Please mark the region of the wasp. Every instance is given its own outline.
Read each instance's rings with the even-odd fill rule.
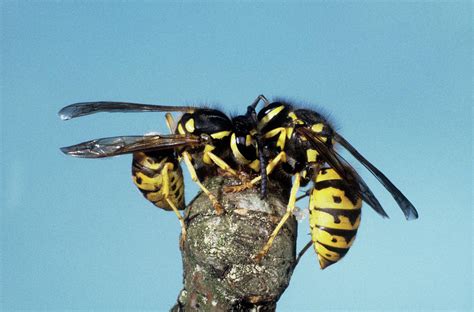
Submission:
[[[185,208],[183,175],[180,162],[184,163],[192,179],[209,198],[218,215],[223,214],[223,208],[214,195],[202,184],[203,174],[197,174],[204,169],[219,168],[226,173],[241,179],[243,177],[237,172],[246,171],[256,172],[265,171],[260,174],[264,186],[266,178],[266,162],[258,151],[259,136],[256,136],[257,120],[255,109],[262,97],[258,97],[247,109],[247,114],[230,118],[218,109],[188,106],[169,106],[122,102],[90,102],[76,103],[65,107],[59,111],[59,116],[65,120],[101,112],[166,112],[166,123],[172,133],[167,135],[155,134],[139,136],[123,136],[95,139],[67,147],[60,148],[62,152],[71,156],[87,158],[95,158],[110,157],[129,153],[133,154],[132,177],[134,183],[146,198],[159,208],[175,211],[181,225],[181,244],[187,235],[184,221],[179,211]],[[181,112],[182,116],[176,123],[169,112]],[[209,171],[204,170],[208,176]]]
[[[270,236],[267,242],[255,258],[259,262],[270,249],[273,241],[295,209],[296,195],[300,187],[313,183],[308,192],[310,199],[309,207],[312,241],[322,269],[337,262],[347,253],[353,242],[360,223],[362,200],[384,218],[389,217],[373,193],[365,182],[343,157],[336,150],[334,145],[339,144],[351,154],[370,171],[391,194],[402,210],[407,220],[419,218],[414,206],[386,176],[358,152],[350,143],[337,133],[325,117],[313,110],[296,108],[289,102],[281,100],[266,104],[257,114],[257,131],[262,137],[262,148],[268,155],[268,164],[266,168],[266,174],[271,176],[272,171],[277,168],[294,178],[286,211]],[[261,180],[260,176],[236,188],[240,190],[253,186]]]

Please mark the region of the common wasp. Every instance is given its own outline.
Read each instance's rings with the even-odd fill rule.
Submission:
[[[87,158],[99,158],[133,153],[132,172],[133,182],[147,199],[160,208],[174,211],[180,221],[182,234],[181,243],[185,240],[186,232],[185,223],[179,211],[185,209],[183,176],[179,161],[183,161],[192,179],[209,198],[218,215],[223,214],[223,208],[215,196],[200,182],[206,177],[198,172],[204,171],[207,176],[210,170],[218,168],[227,174],[243,179],[241,172],[261,172],[263,186],[266,178],[266,163],[258,149],[259,136],[255,135],[257,124],[255,109],[261,99],[259,96],[247,109],[247,114],[231,117],[216,109],[188,106],[170,106],[120,102],[90,102],[76,103],[65,107],[58,112],[63,121],[100,112],[166,112],[166,122],[172,134],[154,134],[139,136],[123,136],[95,139],[71,146],[60,148],[62,152],[71,156]],[[175,122],[170,112],[181,112],[182,116]]]
[[[327,119],[313,110],[296,108],[288,102],[281,99],[271,103],[267,101],[264,107],[257,114],[257,133],[262,137],[260,150],[265,151],[268,164],[266,172],[270,179],[275,168],[294,177],[286,212],[276,226],[265,245],[256,256],[256,260],[260,261],[270,249],[273,241],[287,220],[294,212],[299,188],[313,182],[308,193],[310,200],[309,206],[312,241],[322,269],[337,262],[347,253],[355,238],[360,221],[362,201],[364,201],[383,217],[389,217],[371,190],[361,177],[335,149],[335,144],[341,145],[371,172],[391,194],[402,210],[407,220],[419,218],[414,206],[386,176],[365,158],[331,126]],[[233,188],[234,192],[256,185],[261,179],[261,175],[251,181]]]
[[[232,118],[215,109],[187,106],[169,106],[116,102],[89,102],[72,104],[62,109],[59,113],[62,119],[69,119],[99,112],[167,112],[166,120],[172,134],[164,135],[124,136],[92,140],[60,149],[65,153],[72,156],[91,158],[109,157],[129,153],[133,153],[132,174],[134,182],[145,197],[158,207],[175,212],[181,224],[181,244],[184,240],[186,232],[184,221],[179,211],[184,209],[184,187],[180,161],[183,161],[193,180],[209,198],[218,214],[223,214],[223,209],[217,199],[201,182],[205,175],[214,174],[208,170],[218,169],[242,180],[240,185],[226,187],[226,191],[235,192],[261,184],[261,195],[265,197],[267,177],[277,178],[276,173],[294,177],[286,211],[269,237],[267,242],[255,258],[258,262],[266,255],[279,232],[295,210],[298,189],[309,184],[309,206],[312,241],[322,269],[342,259],[353,243],[360,223],[362,200],[383,217],[389,217],[369,187],[355,170],[334,148],[338,143],[365,166],[393,196],[408,220],[419,218],[414,206],[386,176],[358,152],[350,143],[337,133],[325,117],[313,110],[295,108],[290,102],[279,100],[271,103],[261,94],[247,109],[247,113]],[[170,112],[182,112],[180,119],[175,123]],[[265,104],[257,114],[256,107],[261,100]],[[247,173],[256,177],[247,181]],[[198,173],[205,168],[205,174]]]

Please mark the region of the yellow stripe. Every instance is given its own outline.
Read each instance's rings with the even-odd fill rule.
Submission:
[[[327,231],[314,227],[311,232],[313,241],[317,241],[324,244],[328,246],[340,248],[345,248],[347,249],[351,247],[355,238],[355,234],[352,239],[348,242],[346,240],[343,236],[333,235]]]
[[[194,119],[192,118],[188,120],[185,125],[186,130],[190,133],[193,133],[195,130]]]
[[[301,171],[300,174],[302,178],[306,178],[306,177],[308,173],[309,172],[305,169]]]
[[[272,129],[272,130],[267,132],[264,134],[264,138],[269,139],[267,138],[271,138],[281,133],[284,129],[283,127],[279,127],[279,128]]]
[[[310,162],[316,162],[317,156],[318,156],[318,152],[316,150],[312,149],[309,149],[306,151],[307,155],[307,161]]]
[[[322,132],[323,128],[324,128],[324,124],[322,123],[318,123],[316,124],[315,124],[311,126],[311,130],[316,133],[318,133]]]
[[[362,203],[359,197],[355,205],[352,202],[349,198],[345,196],[345,192],[339,189],[331,187],[320,190],[314,189],[311,195],[310,202],[310,209],[319,208],[330,208],[351,210],[360,209]],[[335,201],[334,197],[340,197],[341,201],[339,203]]]
[[[324,269],[330,265],[333,264],[333,263],[326,259],[318,254],[318,258],[321,270],[322,269]]]
[[[133,154],[133,161],[139,164],[144,167],[145,167],[154,171],[157,171],[161,169],[168,160],[168,157],[158,158],[160,157],[151,157],[146,154],[142,152],[137,152]]]
[[[164,196],[160,189],[159,191],[146,194],[146,198],[150,201],[154,203],[158,207],[166,209],[168,207],[168,203],[165,201],[164,200]]]
[[[186,132],[185,132],[181,123],[181,121],[178,125],[178,130],[179,134],[186,134]]]
[[[206,144],[204,148],[203,153],[202,159],[205,164],[209,165],[213,164],[213,162],[207,153],[210,152],[216,148],[212,145]]]
[[[342,178],[340,176],[334,169],[330,168],[331,169],[325,169],[320,171],[316,178],[316,182],[324,181],[329,180],[342,180]]]
[[[280,148],[280,150],[284,150],[286,139],[286,129],[284,128],[282,128],[282,130],[278,138],[276,146]]]
[[[278,135],[277,143],[276,145],[282,150],[284,149],[286,140],[286,131],[291,128],[289,128],[279,127],[267,132],[267,133],[264,134],[264,138],[271,138],[277,135]]]
[[[294,112],[291,112],[287,115],[294,121],[298,119],[295,113]]]
[[[360,222],[360,214],[353,225],[348,218],[344,216],[339,215],[339,223],[336,223],[335,219],[331,214],[318,210],[312,210],[310,217],[310,225],[314,228],[319,225],[324,227],[336,229],[350,230],[354,230],[358,229]]]
[[[156,171],[161,169],[168,160],[168,157],[165,157],[161,159],[154,158],[146,156],[140,161],[139,162],[140,164],[149,169],[154,170]],[[159,162],[155,162],[155,160],[159,160]]]
[[[252,141],[252,136],[248,134],[249,135],[246,135],[245,145],[248,146],[250,146],[252,144],[253,140]]]
[[[322,245],[316,242],[314,243],[317,254],[331,261],[336,262],[340,260],[341,258],[340,254],[336,252],[332,251],[329,250]]]
[[[249,164],[248,163],[248,167],[249,167],[255,171],[257,172],[260,171],[260,161],[257,159],[254,160],[254,161]]]
[[[286,106],[282,105],[277,107],[276,107],[267,113],[260,121],[258,125],[259,128],[263,128],[267,123],[282,111],[285,107]]]
[[[140,172],[138,172],[133,176],[132,177],[133,181],[138,188],[142,190],[149,191],[153,191],[158,190],[161,188],[162,182],[162,176],[160,175],[155,175],[155,177],[151,178],[147,176]],[[136,181],[139,177],[141,179],[141,183],[140,184]]]
[[[239,163],[244,164],[244,165],[249,163],[250,161],[245,158],[241,153],[238,148],[236,141],[236,137],[235,133],[232,133],[231,137],[230,142],[231,149],[234,156]]]
[[[231,131],[219,131],[221,132],[217,132],[210,135],[212,138],[217,139],[221,139],[231,134]]]

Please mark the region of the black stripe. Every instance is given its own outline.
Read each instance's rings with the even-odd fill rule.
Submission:
[[[285,127],[289,125],[293,120],[287,115],[290,113],[290,106],[286,104],[279,102],[275,102],[263,108],[257,115],[259,122],[267,115],[276,108],[280,106],[284,106],[284,108],[271,119],[267,123],[264,127],[260,130],[263,134],[268,132],[279,127]]]
[[[190,119],[194,119],[194,129],[193,134],[199,135],[205,133],[211,135],[223,131],[232,131],[232,123],[230,119],[222,112],[218,110],[212,109],[199,109],[192,113],[187,113],[182,116],[178,123],[182,125],[184,131],[188,134],[188,131],[185,126],[185,125]],[[223,140],[227,140],[228,138],[224,136]],[[215,139],[216,142],[223,139]]]
[[[344,192],[345,196],[354,204],[352,205],[356,205],[359,198],[359,197],[356,190],[352,189],[344,180],[338,180],[328,180],[316,182],[313,187],[317,190],[323,190],[330,187],[338,189]]]
[[[161,191],[161,187],[157,187],[157,188],[154,189],[156,190],[148,190],[140,189],[140,190],[143,194],[146,197],[148,194],[153,193],[160,193],[163,198],[164,198],[162,193]]]
[[[319,255],[325,259],[325,261],[327,261],[328,265],[327,263],[326,268],[335,263],[337,262],[328,259],[323,255]]]
[[[135,175],[139,172],[150,178],[154,178],[157,175],[159,175],[162,168],[161,166],[159,169],[151,169],[139,163],[134,161],[132,165],[132,171],[133,175]]]
[[[316,226],[318,229],[323,230],[333,235],[344,237],[344,238],[348,244],[356,235],[357,233],[357,230],[350,230],[334,229],[321,226]]]
[[[248,161],[252,161],[256,159],[257,157],[257,151],[255,147],[256,146],[251,145],[247,146],[246,143],[246,135],[238,136],[236,133],[234,141],[236,146],[238,150],[244,158]]]
[[[320,244],[330,251],[334,252],[339,254],[340,258],[344,257],[347,252],[348,252],[349,248],[340,248],[329,246],[325,244],[318,242]]]
[[[347,217],[353,227],[357,220],[357,219],[361,214],[361,208],[352,210],[348,209],[323,208],[315,208],[315,210],[324,212],[330,214],[334,219],[334,223],[338,224],[341,222],[340,217],[341,216]]]

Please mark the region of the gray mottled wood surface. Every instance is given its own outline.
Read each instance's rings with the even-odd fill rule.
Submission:
[[[296,250],[297,223],[292,216],[275,240],[270,252],[261,263],[256,263],[253,257],[262,247],[286,208],[288,197],[288,186],[270,181],[266,200],[261,200],[258,188],[251,189],[238,193],[224,193],[223,187],[237,182],[228,177],[215,176],[207,180],[205,184],[213,194],[218,195],[218,199],[225,209],[225,214],[218,216],[205,194],[201,193],[188,205],[185,212],[188,235],[182,251],[183,265],[183,288],[179,293],[177,303],[171,310],[176,311],[274,311],[278,300],[288,285],[292,274]]]

